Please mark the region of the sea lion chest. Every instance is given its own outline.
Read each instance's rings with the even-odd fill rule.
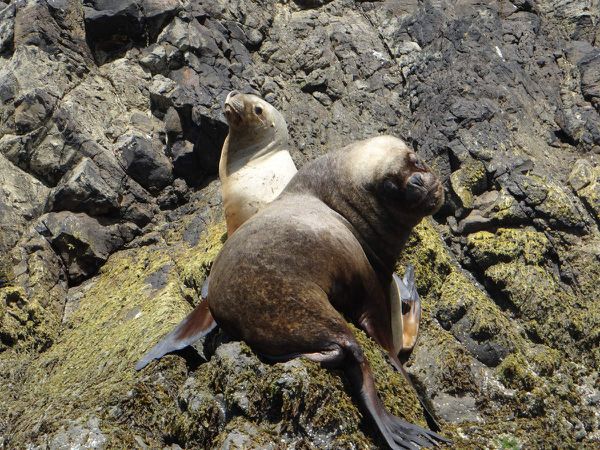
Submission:
[[[239,159],[228,162],[226,172],[221,176],[224,208],[229,234],[233,233],[239,226],[255,214],[266,204],[274,200],[282,191],[297,171],[288,151],[281,150],[250,159]]]

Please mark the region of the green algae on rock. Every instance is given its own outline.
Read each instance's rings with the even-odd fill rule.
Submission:
[[[450,179],[451,185],[454,192],[460,199],[463,207],[469,209],[473,208],[474,196],[482,193],[485,189],[487,185],[487,175],[484,164],[480,161],[469,158],[461,164],[460,168],[451,174]]]

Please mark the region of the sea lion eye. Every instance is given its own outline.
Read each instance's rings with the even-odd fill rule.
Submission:
[[[386,179],[383,183],[381,188],[383,192],[386,196],[392,197],[396,197],[400,195],[401,191],[399,187],[394,181],[390,179]]]
[[[420,158],[414,153],[410,153],[409,156],[409,160],[417,170],[425,171],[426,169],[424,164]]]
[[[257,106],[254,107],[254,111],[257,115],[261,115],[263,111],[263,108],[262,107],[257,105]]]

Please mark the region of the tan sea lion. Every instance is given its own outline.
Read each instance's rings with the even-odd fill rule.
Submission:
[[[227,240],[213,265],[208,296],[163,342],[192,342],[208,332],[205,319],[210,313],[227,334],[247,342],[257,353],[276,361],[303,356],[328,366],[344,369],[365,411],[372,419],[391,449],[434,446],[445,439],[434,433],[403,421],[387,412],[377,394],[369,364],[341,313],[362,328],[388,352],[391,361],[398,370],[403,370],[394,346],[389,295],[396,260],[414,226],[439,208],[443,200],[443,187],[429,169],[403,141],[388,135],[359,142],[321,157],[301,168],[279,197],[252,217]],[[145,366],[157,352],[153,348],[138,364],[137,369]]]
[[[295,174],[297,170],[288,150],[288,134],[286,121],[278,110],[258,96],[231,91],[227,96],[224,107],[225,115],[229,124],[229,133],[223,145],[219,166],[219,175],[222,185],[222,193],[228,236],[232,235],[235,230],[265,205],[277,197]]]

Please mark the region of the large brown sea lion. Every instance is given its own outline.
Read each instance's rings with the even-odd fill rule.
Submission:
[[[213,265],[208,296],[163,342],[189,345],[210,330],[207,319],[211,314],[228,335],[246,341],[257,353],[276,361],[302,356],[331,367],[339,367],[345,370],[364,409],[372,419],[391,449],[432,446],[445,439],[439,435],[403,421],[386,410],[377,394],[369,364],[341,313],[362,328],[387,351],[397,370],[403,370],[395,349],[391,320],[390,288],[395,263],[413,227],[426,216],[436,211],[443,201],[443,187],[429,169],[404,142],[394,137],[383,136],[359,142],[321,157],[302,168],[277,199],[253,216],[228,239]],[[137,369],[145,366],[157,353],[154,348],[138,364]]]

